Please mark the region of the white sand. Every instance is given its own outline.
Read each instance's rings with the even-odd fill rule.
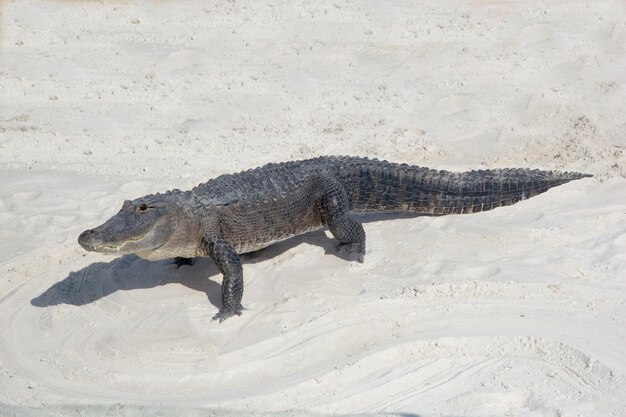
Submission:
[[[431,1],[167,2],[45,2],[14,0],[0,3],[0,415],[26,415],[25,406],[59,414],[191,415],[178,407],[244,410],[251,412],[297,410],[318,413],[403,413],[422,416],[626,416],[626,42],[626,11],[623,1]],[[368,252],[362,266],[323,253],[334,243],[322,232],[281,243],[244,262],[246,314],[220,324],[210,321],[218,303],[221,277],[207,259],[177,270],[166,262],[151,263],[131,257],[115,259],[83,251],[76,243],[77,234],[116,213],[124,199],[171,188],[189,188],[211,177],[272,162],[324,154],[362,155],[451,170],[507,166],[575,170],[595,174],[594,178],[574,182],[514,206],[474,215],[412,218],[367,222]]]

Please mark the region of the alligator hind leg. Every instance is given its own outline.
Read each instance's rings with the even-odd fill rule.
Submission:
[[[365,251],[365,232],[362,225],[351,217],[348,210],[349,207],[347,195],[342,186],[332,179],[328,178],[320,178],[319,183],[322,189],[322,195],[319,201],[319,210],[322,218],[333,235],[340,243],[337,249],[340,256],[345,259],[363,262]]]

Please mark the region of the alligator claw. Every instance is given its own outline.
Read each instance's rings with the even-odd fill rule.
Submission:
[[[241,317],[243,306],[241,309],[225,311],[221,311],[212,317],[212,320],[219,320],[220,323],[229,318],[236,315]]]
[[[364,251],[361,244],[357,243],[349,243],[345,244],[339,244],[336,248],[337,254],[343,259],[350,261],[356,261],[360,263],[364,263]]]

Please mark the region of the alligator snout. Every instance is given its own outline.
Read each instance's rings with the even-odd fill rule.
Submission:
[[[93,230],[85,230],[78,238],[78,243],[85,249],[89,251],[95,251],[96,247],[102,244],[102,240],[98,237],[96,232]]]

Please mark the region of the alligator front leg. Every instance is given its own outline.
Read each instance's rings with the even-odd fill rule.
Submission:
[[[234,315],[241,315],[242,307],[241,302],[244,287],[243,278],[243,270],[239,256],[232,246],[225,240],[218,238],[217,239],[203,242],[207,254],[212,258],[219,270],[223,274],[222,291],[222,306],[218,314],[213,317],[213,320],[218,320],[221,322]]]
[[[173,262],[171,263],[176,265],[178,269],[184,265],[192,266],[193,265],[193,261],[192,258],[179,257],[175,257]]]

